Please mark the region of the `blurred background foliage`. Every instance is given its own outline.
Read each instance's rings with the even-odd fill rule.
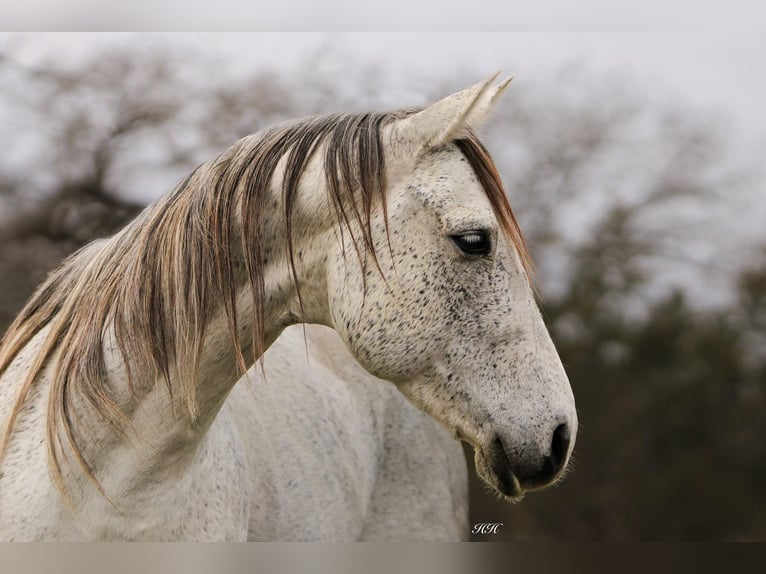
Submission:
[[[739,155],[722,122],[688,113],[679,103],[654,101],[625,76],[595,76],[566,69],[558,77],[513,85],[485,135],[537,263],[542,308],[575,390],[581,424],[572,471],[559,486],[512,506],[499,501],[472,475],[472,521],[505,523],[495,540],[689,540],[766,538],[766,260],[759,239],[744,245],[729,239],[739,199],[764,195],[758,165]],[[419,78],[407,98],[389,88],[375,68],[354,64],[327,50],[308,55],[302,67],[290,75],[268,67],[222,82],[213,58],[184,49],[135,47],[102,51],[74,63],[23,63],[10,52],[0,53],[0,105],[4,151],[0,158],[0,329],[4,331],[37,284],[67,254],[92,239],[112,233],[187,172],[240,137],[278,121],[315,113],[419,105],[478,80],[475,73],[455,71],[450,77]]]

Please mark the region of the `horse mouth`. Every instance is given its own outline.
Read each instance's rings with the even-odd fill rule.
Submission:
[[[453,433],[456,439],[463,441],[472,446],[475,454],[474,459],[476,471],[480,478],[498,494],[511,503],[519,502],[523,497],[526,489],[522,487],[521,483],[512,470],[510,462],[502,449],[492,448],[485,448],[476,441],[472,440],[469,435],[463,432],[461,428],[456,428]]]
[[[477,471],[482,480],[511,502],[517,502],[522,499],[525,491],[518,479],[513,472],[509,463],[505,457],[493,456],[487,456],[480,449],[476,449],[475,459],[475,463]]]

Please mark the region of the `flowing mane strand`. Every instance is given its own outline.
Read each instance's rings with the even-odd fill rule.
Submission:
[[[207,326],[216,311],[224,313],[240,371],[245,372],[248,366],[238,343],[236,300],[238,289],[249,287],[253,300],[252,357],[259,358],[264,352],[264,278],[262,233],[267,212],[268,190],[278,165],[284,165],[282,189],[289,264],[295,281],[292,218],[301,177],[311,157],[324,145],[322,162],[329,198],[339,225],[362,231],[359,241],[376,262],[371,229],[371,212],[377,204],[385,211],[385,151],[381,129],[412,112],[379,113],[319,116],[279,126],[241,140],[212,161],[197,168],[173,192],[158,200],[115,236],[89,244],[66,260],[40,287],[9,328],[0,347],[0,376],[38,333],[47,328],[0,437],[0,463],[28,393],[49,362],[52,366],[47,419],[48,451],[54,480],[64,495],[61,455],[67,458],[66,444],[88,477],[104,493],[75,438],[76,413],[74,398],[93,408],[116,434],[125,439],[132,430],[129,418],[110,392],[104,349],[113,343],[123,358],[130,392],[136,398],[134,375],[141,369],[163,380],[169,393],[181,392],[193,422],[197,411],[195,380]],[[486,192],[499,223],[516,248],[529,278],[533,272],[530,258],[491,156],[470,130],[457,142]]]

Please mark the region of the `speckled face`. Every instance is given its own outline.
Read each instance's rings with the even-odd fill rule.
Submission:
[[[364,269],[356,257],[337,249],[328,274],[334,325],[361,364],[373,374],[391,380],[417,406],[436,418],[476,448],[477,467],[482,477],[500,493],[510,498],[518,498],[526,490],[546,486],[560,477],[573,445],[577,424],[574,401],[566,374],[544,325],[515,248],[500,230],[490,203],[467,160],[453,143],[441,150],[421,156],[408,171],[391,177],[388,198],[390,249],[381,213],[376,216],[373,232],[383,276],[370,260]]]

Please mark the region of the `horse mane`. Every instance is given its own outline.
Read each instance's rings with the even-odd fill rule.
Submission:
[[[268,212],[267,193],[278,164],[284,162],[282,189],[289,265],[295,281],[295,266],[292,248],[292,219],[299,183],[309,160],[323,146],[323,166],[329,198],[339,224],[361,231],[360,243],[376,262],[370,218],[374,205],[385,207],[385,158],[382,128],[412,112],[324,115],[285,124],[242,139],[213,160],[200,166],[170,193],[148,207],[136,219],[111,238],[91,243],[67,259],[38,289],[9,328],[0,346],[0,376],[6,371],[17,354],[44,328],[49,328],[27,374],[0,437],[0,463],[26,398],[47,363],[52,364],[47,419],[47,446],[54,481],[65,495],[61,455],[66,456],[66,444],[88,477],[106,497],[75,438],[75,398],[91,406],[114,432],[125,439],[131,430],[130,421],[109,390],[104,348],[113,342],[124,360],[129,391],[135,397],[133,374],[142,368],[162,379],[169,393],[181,392],[193,423],[197,410],[194,382],[208,322],[217,310],[224,313],[241,372],[248,368],[239,345],[236,306],[237,289],[249,287],[253,301],[252,356],[261,358],[264,350],[264,251],[261,236]],[[468,160],[483,187],[502,229],[514,244],[529,278],[532,270],[530,257],[493,161],[484,147],[470,131],[455,142]]]

